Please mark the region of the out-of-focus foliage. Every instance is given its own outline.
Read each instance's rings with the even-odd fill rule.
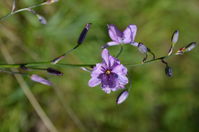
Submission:
[[[93,24],[83,45],[66,57],[62,62],[69,63],[95,63],[101,61],[100,54],[101,50],[100,47],[110,40],[108,36],[106,24],[115,24],[122,29],[129,24],[135,24],[139,27],[136,37],[136,41],[141,41],[151,49],[158,56],[166,55],[169,49],[171,36],[174,30],[179,29],[180,33],[179,40],[175,47],[178,48],[182,47],[193,41],[199,42],[199,0],[61,0],[54,4],[40,7],[36,9],[38,13],[46,17],[48,24],[44,25],[40,24],[35,16],[28,12],[23,12],[10,17],[0,23],[0,38],[9,50],[16,63],[50,60],[76,45],[77,40],[80,33],[85,24],[91,22]],[[77,68],[62,69],[64,76],[60,77],[55,77],[51,75],[47,75],[64,96],[63,102],[69,107],[82,123],[86,131],[99,132],[198,132],[199,114],[199,82],[198,78],[199,72],[199,60],[198,47],[192,51],[182,56],[171,57],[168,62],[173,69],[173,77],[169,78],[165,75],[164,70],[165,66],[159,62],[136,67],[129,67],[129,75],[133,80],[132,88],[126,102],[118,106],[114,103],[119,92],[116,92],[109,95],[105,94],[99,87],[93,88],[89,88],[87,84],[90,77],[89,73],[87,73]],[[32,131],[43,132],[47,130],[29,102],[13,76],[2,73],[0,73],[0,132],[23,132]],[[64,131],[74,132],[81,131],[68,114],[59,101],[56,93],[54,89],[31,81],[27,78],[25,78],[31,89],[34,94],[59,131]],[[143,56],[138,52],[136,48],[129,45],[124,45],[124,52],[120,57],[122,63],[134,63],[141,62]],[[0,2],[0,17],[10,12],[12,0],[4,0]],[[44,1],[36,0],[21,0],[17,2],[17,8],[22,8]],[[110,47],[111,54],[115,55],[120,47]],[[0,63],[6,63],[1,53],[0,55]]]

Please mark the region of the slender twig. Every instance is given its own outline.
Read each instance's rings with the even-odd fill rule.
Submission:
[[[45,2],[31,6],[27,8],[24,8],[13,11],[15,10],[12,10],[11,12],[4,16],[0,18],[0,22],[1,21],[11,16],[20,12],[27,11],[29,11],[31,9],[42,6],[48,4]]]
[[[123,45],[121,43],[120,49],[116,56],[117,59],[122,53],[123,51]]]
[[[31,92],[29,87],[23,78],[22,75],[14,74],[15,77],[23,91],[26,96],[37,113],[46,126],[50,132],[58,132],[56,128],[51,121],[40,105],[35,97],[32,92]],[[0,44],[1,48],[0,48],[2,53],[4,57],[8,63],[14,63],[14,61],[9,53],[7,49],[4,45],[5,44]],[[20,72],[16,69],[12,69],[12,72]]]

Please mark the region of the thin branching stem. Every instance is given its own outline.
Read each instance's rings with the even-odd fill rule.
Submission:
[[[20,12],[27,11],[29,11],[31,9],[42,6],[47,4],[48,3],[45,2],[35,5],[25,8],[20,9],[13,11],[12,11],[6,15],[0,18],[0,22],[1,21],[11,16]]]
[[[5,68],[19,68],[23,67],[30,68],[34,68],[38,67],[36,68],[43,67],[60,67],[64,68],[69,67],[92,67],[96,65],[94,64],[67,64],[61,63],[53,64],[50,62],[33,62],[33,63],[17,64],[0,64],[0,69]],[[155,62],[159,60],[161,61],[162,59],[166,59],[172,56],[163,56],[158,58],[157,58],[143,62],[135,64],[124,64],[124,65],[132,67],[137,66],[143,65],[146,64]]]

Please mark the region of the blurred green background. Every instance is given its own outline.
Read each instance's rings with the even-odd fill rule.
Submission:
[[[115,103],[116,98],[120,91],[114,92],[109,95],[104,93],[99,87],[89,88],[87,84],[90,77],[89,73],[83,71],[78,68],[71,68],[59,69],[64,72],[64,76],[60,77],[49,75],[43,72],[38,74],[48,78],[55,84],[55,88],[46,86],[33,82],[27,77],[25,79],[30,89],[34,94],[44,110],[60,132],[77,132],[81,131],[92,132],[199,132],[199,75],[199,60],[198,47],[191,52],[181,56],[172,57],[167,60],[169,64],[173,69],[175,75],[171,78],[166,77],[164,71],[165,66],[162,63],[158,62],[136,67],[128,67],[129,70],[128,75],[133,78],[132,88],[128,99],[122,104],[118,106]],[[78,37],[85,24],[91,22],[93,24],[83,45],[66,57],[62,62],[79,64],[84,63],[95,63],[101,61],[101,51],[100,47],[110,40],[107,31],[106,24],[114,24],[123,29],[130,24],[135,24],[139,27],[136,37],[136,41],[141,41],[155,52],[157,56],[161,56],[166,55],[169,48],[171,35],[174,30],[180,29],[180,37],[176,49],[180,48],[193,41],[199,42],[199,0],[90,0],[61,0],[57,3],[44,6],[34,9],[40,14],[44,16],[48,21],[48,25],[41,25],[35,16],[28,12],[24,12],[11,16],[0,23],[0,37],[1,41],[8,49],[16,63],[40,61],[47,61],[63,53],[73,47],[76,43]],[[0,132],[44,132],[48,131],[47,129],[27,99],[17,81],[11,74],[0,73]],[[141,62],[143,55],[139,53],[137,49],[129,45],[125,45],[124,52],[120,57],[121,63],[136,63]],[[0,16],[3,16],[10,11],[12,0],[0,0]],[[21,0],[17,2],[17,9],[27,7],[44,1],[41,0]],[[120,47],[110,47],[111,54],[114,56]],[[0,64],[6,63],[4,56],[0,53]],[[69,118],[75,116],[79,123],[75,123],[75,119]],[[62,99],[58,96],[56,91],[62,94]]]

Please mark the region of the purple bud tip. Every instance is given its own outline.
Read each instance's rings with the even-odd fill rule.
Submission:
[[[140,43],[138,45],[138,50],[142,53],[147,53],[148,51],[148,49],[144,44]]]
[[[77,42],[79,45],[78,46],[83,43],[84,40],[89,29],[90,29],[91,23],[88,23],[88,25],[87,23],[81,33]]]
[[[172,77],[173,76],[173,72],[171,67],[167,66],[165,69],[165,73],[168,77]]]
[[[61,76],[63,75],[63,73],[55,69],[51,68],[47,68],[47,72],[54,75]]]
[[[89,24],[86,24],[85,28],[88,30],[89,30],[91,25],[93,24],[91,23],[87,23]]]
[[[30,75],[32,76],[30,77],[32,81],[33,81],[46,85],[51,86],[53,84],[51,82],[35,74],[32,74],[34,75]]]
[[[37,15],[38,19],[40,23],[46,25],[44,24],[48,24],[47,23],[46,19],[42,16],[41,15]]]
[[[122,92],[121,92],[117,98],[116,103],[119,104],[123,103],[128,97],[129,94],[127,90],[126,90]]]

